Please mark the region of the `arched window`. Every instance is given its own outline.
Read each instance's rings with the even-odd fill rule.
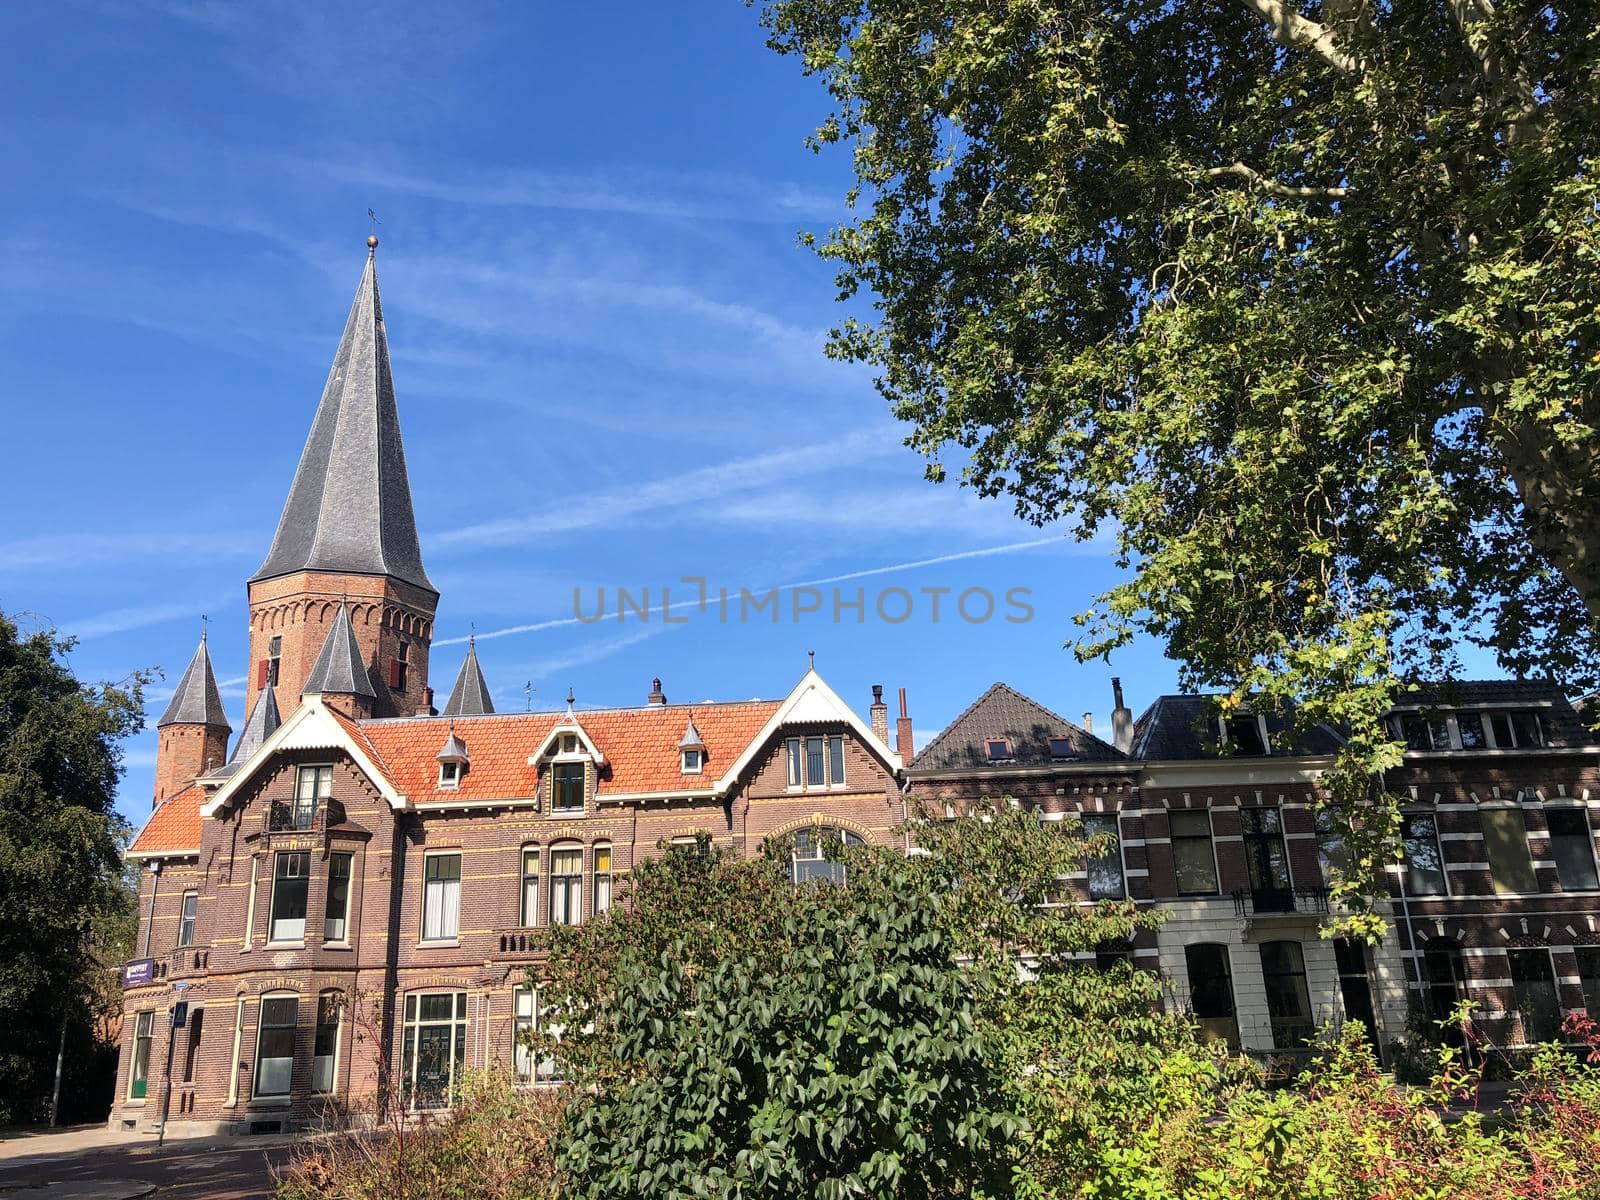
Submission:
[[[254,1096],[259,1097],[286,1096],[290,1093],[298,1012],[298,996],[293,994],[277,994],[262,996],[258,1023],[254,1083]]]
[[[863,840],[856,834],[836,827],[819,825],[800,829],[790,835],[791,857],[791,878],[796,884],[822,880],[842,884],[846,878],[846,869],[842,862],[832,861],[838,857],[834,847],[846,847],[863,844]]]

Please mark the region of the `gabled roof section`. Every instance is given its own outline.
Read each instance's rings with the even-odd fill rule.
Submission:
[[[579,722],[570,707],[543,738],[528,758],[529,765],[535,765],[548,754],[562,734],[573,734],[597,765],[606,765],[606,755]]]
[[[189,663],[166,709],[157,723],[157,727],[179,724],[203,725],[231,730],[217,687],[205,636],[203,634],[198,647]]]
[[[357,695],[375,699],[376,694],[367,673],[346,605],[342,603],[303,688],[302,695],[323,694]]]
[[[205,794],[200,786],[193,784],[169,797],[157,807],[144,827],[126,852],[125,857],[133,860],[198,854],[201,842],[201,807]]]
[[[440,718],[408,717],[361,721],[360,728],[393,775],[397,789],[423,808],[430,802],[461,804],[529,800],[536,795],[540,766],[529,762],[529,749],[546,743],[552,733],[573,732],[564,712],[517,712],[455,719],[454,732],[470,749],[472,769],[462,775],[456,788],[440,789],[437,755],[443,732]],[[640,708],[583,710],[582,728],[606,760],[598,775],[597,799],[600,804],[626,798],[715,794],[715,780],[683,775],[678,743],[690,710],[685,705],[652,705]],[[778,700],[696,704],[693,711],[711,769],[734,762],[760,734],[779,704]]]
[[[1216,719],[1212,706],[1219,696],[1201,694],[1161,695],[1136,721],[1131,752],[1133,758],[1146,761],[1217,760],[1227,757],[1219,752]],[[1268,758],[1296,756],[1325,756],[1335,754],[1342,743],[1340,736],[1326,724],[1318,724],[1304,734],[1297,745],[1285,750],[1279,742],[1291,722],[1288,716],[1273,715],[1267,718],[1267,729],[1273,752]],[[1240,757],[1240,761],[1264,761],[1260,757]]]
[[[321,399],[266,560],[252,578],[252,582],[306,569],[391,576],[436,593],[422,566],[373,255],[369,253]]]
[[[912,772],[943,771],[995,767],[1009,769],[1058,765],[1063,762],[1125,763],[1128,758],[1113,746],[1004,683],[996,682],[939,734],[913,759]],[[1008,739],[1012,754],[1001,764],[988,757],[985,742],[996,739]],[[1072,753],[1066,758],[1052,754],[1051,739],[1067,739]]]
[[[273,734],[282,722],[275,697],[275,688],[263,687],[259,692],[242,731],[227,762],[213,772],[208,778],[224,778],[232,774]]]
[[[468,651],[459,671],[448,700],[440,715],[446,717],[477,716],[491,714],[495,711],[490,693],[482,674],[480,665],[475,651],[475,637],[469,637]]]
[[[850,727],[859,741],[896,774],[903,768],[901,759],[828,685],[813,667],[808,670],[740,755],[717,780],[716,788],[719,793],[726,792],[774,736],[784,727],[811,724],[844,724]],[[706,709],[697,709],[703,716]]]
[[[394,810],[405,808],[407,797],[397,789],[396,780],[379,748],[375,746],[362,726],[323,703],[319,696],[313,695],[305,699],[269,737],[221,783],[201,808],[201,817],[210,817],[226,808],[261,767],[280,751],[307,750],[345,752]]]

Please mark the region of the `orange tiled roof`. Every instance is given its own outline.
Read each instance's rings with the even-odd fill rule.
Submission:
[[[201,820],[200,809],[205,797],[204,790],[196,784],[192,784],[159,804],[129,849],[129,853],[141,855],[183,851],[198,851],[201,843]]]
[[[781,701],[699,704],[579,712],[575,718],[607,760],[599,780],[599,795],[709,789],[748,746],[780,706]],[[359,728],[376,759],[389,771],[398,791],[414,803],[522,798],[533,794],[538,773],[527,761],[554,727],[566,720],[566,713],[549,712],[486,715],[453,719],[454,731],[466,744],[470,765],[457,788],[438,790],[438,755],[452,724],[441,718],[396,719],[362,722]],[[706,746],[706,766],[700,775],[682,775],[679,743],[692,713]]]
[[[337,723],[372,761],[374,766],[384,774],[391,785],[397,785],[397,780],[384,755],[367,735],[362,724],[352,720],[337,710],[330,707],[326,709]]]

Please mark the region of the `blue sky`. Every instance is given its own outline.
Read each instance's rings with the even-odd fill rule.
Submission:
[[[83,1],[0,9],[0,395],[9,450],[0,554],[0,608],[80,637],[71,664],[83,678],[118,678],[147,665],[167,674],[150,696],[153,722],[195,645],[203,612],[235,730],[242,724],[246,579],[264,557],[364,260],[369,206],[381,217],[380,278],[424,559],[441,593],[432,679],[443,701],[472,627],[499,707],[555,706],[571,686],[583,705],[640,704],[656,674],[674,701],[784,695],[806,667],[806,650],[842,696],[865,711],[871,683],[907,688],[920,742],[1001,677],[1065,714],[1107,720],[1114,669],[1137,711],[1176,679],[1155,645],[1134,646],[1110,666],[1073,662],[1071,617],[1115,577],[1108,553],[1017,522],[1007,504],[928,484],[864,371],[823,358],[824,331],[840,318],[828,269],[796,246],[796,234],[837,220],[849,172],[845,151],[816,157],[801,142],[827,108],[819,86],[766,50],[754,14],[739,4],[367,6]],[[615,621],[615,587],[658,591],[688,574],[734,589],[841,577],[846,599],[866,589],[867,619],[834,623],[828,583],[821,614],[724,624],[698,613],[683,625]],[[968,622],[949,611],[956,592],[1029,588],[1033,620]],[[137,825],[148,811],[155,735],[132,741],[120,807]],[[911,592],[912,619],[885,623],[871,609],[885,586]],[[614,617],[592,625],[568,621],[577,587],[591,610],[603,585]],[[935,624],[926,588],[953,588]]]

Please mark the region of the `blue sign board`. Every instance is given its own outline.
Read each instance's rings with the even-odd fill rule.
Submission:
[[[189,1006],[187,1001],[180,1000],[172,1006],[171,1013],[172,1025],[174,1029],[183,1028],[187,1023],[187,1019]]]
[[[153,959],[141,959],[126,963],[123,969],[123,987],[129,988],[147,985],[154,982],[154,975],[155,963]]]

